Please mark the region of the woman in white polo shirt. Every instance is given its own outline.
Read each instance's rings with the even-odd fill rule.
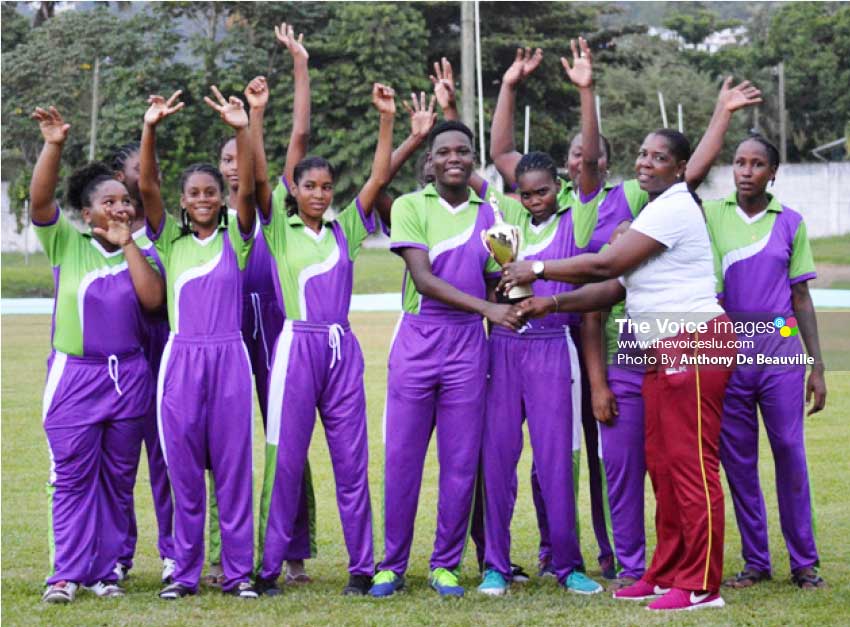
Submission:
[[[518,306],[524,317],[536,317],[558,311],[594,311],[609,307],[625,297],[631,332],[649,346],[643,356],[648,366],[643,385],[647,466],[656,496],[657,545],[650,568],[637,583],[617,591],[614,598],[636,600],[655,598],[648,609],[671,610],[724,606],[719,590],[722,572],[724,509],[718,457],[722,401],[735,356],[734,337],[725,314],[716,299],[712,249],[700,204],[683,180],[690,153],[689,141],[678,132],[663,128],[645,137],[636,162],[637,180],[651,200],[624,234],[602,252],[546,262],[517,262],[504,267],[501,289],[542,280],[594,284],[552,297],[527,299]]]

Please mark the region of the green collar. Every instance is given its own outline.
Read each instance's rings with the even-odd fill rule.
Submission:
[[[781,213],[783,210],[781,203],[771,193],[767,193],[769,200],[766,211]],[[734,191],[723,200],[724,204],[734,207],[738,207],[739,205],[737,199],[737,191]]]
[[[287,221],[289,225],[294,226],[299,226],[307,228],[304,222],[297,211],[291,215],[287,215]],[[326,226],[330,223],[322,217],[322,227]]]
[[[484,202],[476,193],[471,187],[468,187],[469,196],[467,201],[471,204],[480,204]],[[429,183],[422,191],[425,196],[434,197],[439,197],[439,194],[436,189],[433,183]]]

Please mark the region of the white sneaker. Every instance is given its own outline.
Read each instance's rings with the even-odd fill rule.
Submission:
[[[125,596],[125,591],[116,584],[100,581],[90,586],[85,586],[86,589],[92,592],[97,596],[103,598],[112,598]]]
[[[63,581],[49,585],[42,597],[42,601],[48,603],[58,603],[65,604],[75,601],[75,596],[79,586],[76,582]]]
[[[168,558],[164,558],[161,578],[161,582],[166,584],[171,582],[176,566],[175,560]]]
[[[120,563],[117,563],[113,570],[117,577],[119,582],[125,581],[129,575],[129,569],[124,565]]]

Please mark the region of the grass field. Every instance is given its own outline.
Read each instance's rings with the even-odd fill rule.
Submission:
[[[53,279],[50,267],[44,254],[38,253],[30,255],[28,264],[24,264],[24,255],[19,253],[2,253],[2,298],[21,297],[53,297]],[[400,258],[384,249],[363,248],[355,266],[355,276],[353,292],[358,294],[375,293],[400,292],[403,265]],[[850,235],[816,239],[812,240],[812,247],[816,262],[839,266],[850,266]],[[840,272],[837,277],[818,287],[850,289],[846,272]]]
[[[157,600],[160,565],[155,549],[154,522],[144,462],[139,474],[136,497],[140,534],[136,565],[127,584],[128,597],[104,601],[84,592],[71,607],[51,607],[39,602],[48,568],[46,481],[49,460],[40,418],[50,321],[48,316],[2,317],[2,616],[4,625],[144,625],[151,627],[171,625],[393,625],[516,625],[535,624],[580,625],[830,625],[850,623],[850,548],[850,499],[848,495],[847,416],[850,412],[850,372],[830,372],[828,409],[807,422],[807,442],[823,574],[831,587],[815,592],[802,592],[788,582],[789,566],[778,523],[771,457],[763,440],[760,467],[770,519],[771,543],[775,567],[774,580],[749,591],[726,591],[727,609],[664,617],[650,615],[640,605],[616,602],[607,595],[580,597],[565,592],[548,579],[514,587],[507,598],[484,598],[472,590],[478,581],[473,550],[467,551],[462,580],[469,593],[463,600],[442,601],[427,586],[427,562],[434,535],[437,467],[434,446],[429,451],[408,580],[409,590],[397,598],[382,600],[341,597],[347,560],[334,499],[334,484],[322,429],[316,429],[311,455],[318,510],[318,557],[307,564],[315,583],[296,589],[287,589],[282,597],[249,602],[226,597],[206,588],[199,597],[168,603]],[[351,321],[365,352],[370,442],[370,471],[377,557],[382,553],[382,444],[380,439],[387,355],[395,314],[358,314]],[[513,558],[531,571],[535,565],[537,533],[528,481],[530,457],[526,451],[519,470],[520,493],[513,525]],[[730,575],[740,569],[740,546],[728,498],[725,574]],[[580,507],[583,523],[582,548],[592,576],[598,578],[592,535],[588,530],[589,504],[583,481]],[[825,344],[843,352],[848,350],[846,326],[823,324]],[[653,503],[647,481],[647,527],[649,547],[654,546]],[[262,432],[257,413],[255,460],[261,460]],[[258,464],[253,475],[258,491],[262,468]]]

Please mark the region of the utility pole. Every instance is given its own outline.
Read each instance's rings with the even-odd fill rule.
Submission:
[[[780,61],[777,67],[778,81],[780,141],[779,149],[780,151],[780,158],[782,162],[787,162],[787,117],[785,97],[785,89],[784,62]]]
[[[472,1],[461,1],[461,81],[462,101],[461,120],[471,129],[475,127],[475,38],[474,5]]]
[[[99,74],[100,62],[99,57],[96,57],[94,62],[93,73],[91,113],[90,143],[89,150],[89,161],[93,161],[95,158],[97,139],[97,129],[99,105]]]

